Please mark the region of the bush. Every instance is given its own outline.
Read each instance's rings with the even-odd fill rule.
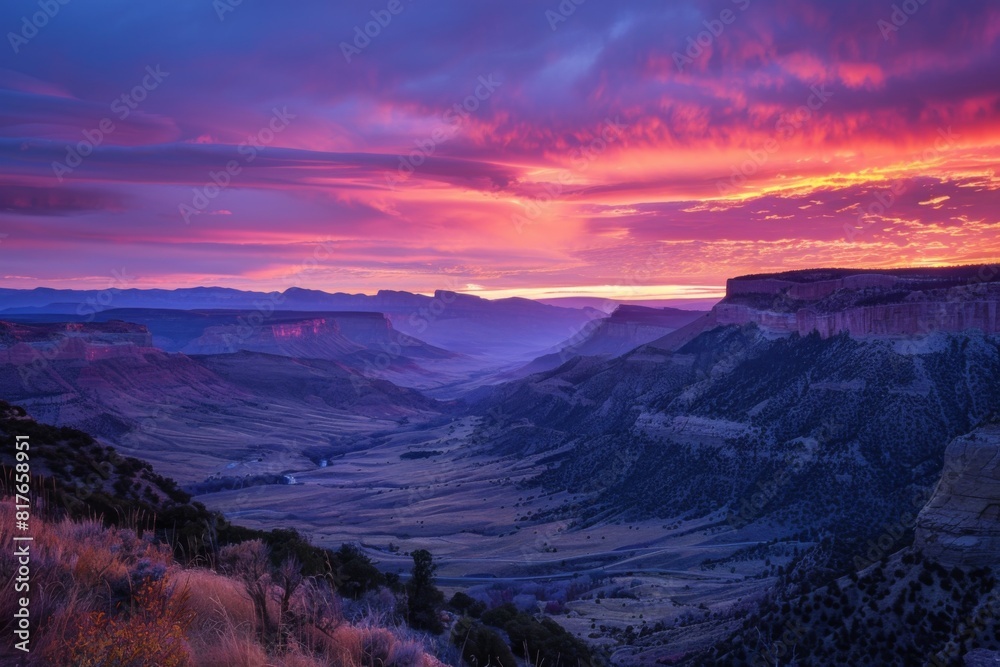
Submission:
[[[465,616],[457,622],[452,631],[452,643],[461,650],[462,656],[467,663],[476,667],[482,667],[488,665],[502,667],[514,667],[517,663],[515,657],[499,634]]]
[[[481,617],[483,622],[491,626],[501,628],[505,627],[507,623],[511,621],[517,616],[518,612],[512,603],[506,603],[498,607],[485,612]]]
[[[332,554],[331,563],[334,573],[334,582],[339,592],[344,595],[356,600],[361,598],[365,593],[379,588],[387,583],[385,576],[379,571],[368,557],[357,548],[349,544],[343,544],[340,549]]]
[[[464,592],[459,591],[455,593],[449,602],[448,606],[461,614],[470,616],[474,618],[479,618],[485,610],[487,606],[483,602],[476,600]]]
[[[518,611],[513,604],[507,603],[482,614],[482,622],[505,630],[510,638],[510,645],[516,655],[523,657],[533,664],[545,664],[553,667],[588,666],[593,664],[593,659],[587,646],[548,617],[538,620],[528,613]]]

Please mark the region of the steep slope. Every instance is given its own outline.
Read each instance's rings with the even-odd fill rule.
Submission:
[[[915,546],[930,558],[945,565],[957,565],[975,567],[1000,567],[1000,424],[995,423],[981,428],[968,435],[954,440],[947,448],[942,476],[933,496],[920,513],[915,528]]]
[[[575,356],[593,356],[609,358],[619,356],[646,344],[660,339],[670,333],[688,326],[708,314],[703,311],[688,311],[669,308],[658,309],[640,306],[621,305],[608,317],[591,321],[573,337],[557,346],[557,350],[537,358],[530,363],[504,375],[500,379],[510,380],[553,369]]]
[[[705,314],[703,311],[686,311],[669,308],[657,309],[638,306],[623,305],[618,307],[609,317],[592,322],[589,333],[580,340],[570,340],[561,348],[560,353],[564,359],[574,356],[599,356],[612,357],[621,355],[689,324]]]
[[[552,448],[551,470],[536,481],[547,489],[591,489],[595,501],[581,510],[584,516],[622,515],[633,518],[712,515],[734,527],[785,522],[787,531],[828,528],[857,538],[914,490],[931,486],[940,467],[946,443],[1000,405],[1000,348],[996,339],[982,336],[935,334],[917,352],[886,341],[858,341],[843,335],[823,340],[817,335],[773,339],[752,325],[721,327],[702,334],[673,353],[649,345],[609,362],[577,357],[556,370],[495,388],[475,409],[488,416],[481,433],[502,454],[526,454]],[[764,506],[754,508],[745,503],[764,487]],[[604,471],[597,482],[593,470]]]
[[[616,357],[660,338],[673,331],[687,326],[708,313],[704,311],[688,310],[678,310],[674,308],[652,308],[625,305],[617,307],[609,317],[591,321],[573,337],[558,346],[558,351],[533,361],[529,367],[536,372],[553,368],[574,356],[589,357]]]
[[[903,527],[888,526],[868,550],[878,549],[875,559],[860,552],[846,577],[799,563],[789,569],[770,597],[748,616],[737,634],[705,655],[693,656],[688,664],[718,663],[736,665],[799,663],[805,665],[859,664],[948,666],[992,664],[1000,652],[1000,610],[996,574],[1000,559],[996,541],[1000,524],[995,508],[1000,506],[1000,477],[997,460],[1000,449],[1000,425],[994,420],[951,442],[946,451],[941,479],[929,501],[919,512],[913,545],[907,547],[905,529],[913,524],[914,502],[898,521]]]

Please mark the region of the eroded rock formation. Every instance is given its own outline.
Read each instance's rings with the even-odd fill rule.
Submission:
[[[730,279],[727,284],[727,296],[715,309],[720,324],[756,324],[765,330],[780,334],[795,333],[806,335],[814,331],[827,338],[844,331],[853,336],[918,336],[938,331],[957,332],[977,329],[989,334],[1000,333],[1000,270],[996,267],[956,267],[958,268],[849,273],[842,270],[791,273]]]
[[[117,321],[98,323],[71,323],[32,325],[18,324],[0,321],[0,363],[9,363],[20,366],[31,364],[41,360],[61,360],[78,359],[91,361],[132,355],[153,347],[151,334],[145,326]]]
[[[946,451],[944,468],[941,479],[931,499],[920,513],[915,529],[915,546],[922,549],[927,556],[944,564],[981,567],[1000,565],[1000,424],[993,423],[951,441]]]

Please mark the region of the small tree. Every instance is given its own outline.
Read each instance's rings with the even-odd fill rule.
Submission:
[[[414,564],[411,577],[406,589],[408,600],[409,624],[414,628],[428,631],[439,635],[444,629],[439,616],[438,610],[443,602],[444,597],[434,584],[434,573],[437,567],[433,562],[433,558],[429,551],[422,549],[412,552]]]

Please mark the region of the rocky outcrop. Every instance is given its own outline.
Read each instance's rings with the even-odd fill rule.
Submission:
[[[301,358],[338,359],[346,355],[363,350],[363,346],[350,340],[342,334],[338,322],[327,317],[289,322],[266,323],[256,326],[249,324],[208,327],[202,335],[187,345],[182,351],[187,354],[228,354],[240,351],[249,351]]]
[[[714,307],[717,323],[724,325],[735,324],[739,325],[754,323],[766,330],[778,333],[795,333],[800,331],[797,313],[785,313],[761,309],[742,304],[722,302]]]
[[[927,301],[858,307],[830,313],[817,313],[809,309],[799,310],[795,316],[798,332],[805,334],[815,330],[824,336],[832,336],[843,330],[855,335],[891,336],[896,335],[920,335],[938,331],[959,332],[971,329],[978,329],[988,334],[1000,333],[1000,300],[965,301],[957,300]]]
[[[845,331],[855,336],[907,336],[928,334],[936,331],[959,332],[971,329],[978,329],[988,334],[1000,333],[1000,300],[962,301],[950,301],[944,300],[855,307],[828,313],[821,313],[811,308],[802,308],[790,313],[762,309],[736,303],[720,303],[716,308],[718,320],[721,324],[741,324],[754,323],[763,329],[777,333],[798,333],[803,336],[815,331],[825,338]]]
[[[760,293],[776,295],[786,293],[793,299],[818,300],[841,289],[855,290],[871,288],[891,288],[904,280],[895,276],[873,273],[861,273],[840,278],[807,282],[796,282],[774,278],[748,279],[731,279],[727,281],[727,295]]]
[[[947,565],[980,566],[997,566],[1000,562],[1000,424],[991,424],[952,441],[946,450],[944,468],[941,479],[931,499],[920,513],[915,529],[915,546],[923,550],[928,557]]]
[[[358,312],[344,312],[314,317],[292,316],[286,313],[267,318],[239,318],[238,323],[210,326],[181,349],[182,353],[200,355],[233,353],[241,350],[301,358],[341,360],[362,351],[389,355],[393,358],[414,358],[447,359],[455,355],[398,332],[387,317],[380,313]]]
[[[719,323],[740,325],[752,323],[767,331],[780,334],[817,332],[825,338],[845,331],[853,336],[918,336],[938,331],[955,332],[977,329],[988,334],[1000,334],[1000,270],[990,270],[996,267],[956,267],[958,268],[846,273],[838,270],[732,278],[727,285],[727,296],[715,309]]]
[[[153,348],[152,337],[146,326],[117,321],[98,323],[70,323],[27,325],[0,321],[0,362],[22,366],[37,363],[41,360],[83,360],[92,361],[133,355]]]
[[[964,661],[965,667],[1000,667],[1000,652],[993,651],[985,649],[975,649],[964,656]]]

